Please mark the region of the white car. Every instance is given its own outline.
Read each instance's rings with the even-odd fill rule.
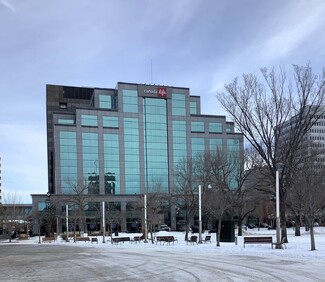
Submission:
[[[158,231],[165,231],[170,232],[171,230],[171,228],[165,224],[160,224],[162,225],[158,225],[157,230]]]

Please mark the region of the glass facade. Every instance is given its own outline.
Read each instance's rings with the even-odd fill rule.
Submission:
[[[140,158],[139,151],[140,153],[139,146],[139,127],[137,118],[124,118],[124,139],[125,171],[125,194],[140,194],[140,165],[139,158]]]
[[[120,169],[119,146],[119,138],[118,134],[104,134],[103,139],[104,137],[104,159],[105,177],[105,194],[120,194]]]
[[[109,95],[99,95],[99,107],[101,108],[108,109],[112,109],[112,97]]]
[[[187,154],[187,145],[186,138],[187,134],[186,129],[186,122],[184,121],[174,121],[172,122],[173,136],[173,153],[174,165],[176,165],[182,160],[180,159],[186,158]]]
[[[172,96],[172,115],[177,116],[185,116],[186,114],[185,96],[185,94],[173,93]]]
[[[64,125],[73,125],[74,124],[74,120],[72,119],[58,119],[58,123]]]
[[[74,194],[75,192],[73,189],[74,185],[76,185],[77,181],[77,151],[76,132],[61,131],[59,134],[60,158],[61,184],[62,194]]]
[[[122,91],[123,97],[123,111],[126,113],[137,113],[138,111],[138,95],[136,90],[124,90]]]
[[[200,121],[192,121],[191,124],[191,131],[194,132],[204,132],[204,122]]]
[[[97,122],[97,116],[95,115],[81,115],[81,125],[84,126],[92,126],[97,127],[98,123]]]
[[[96,133],[82,132],[82,149],[83,171],[83,177],[85,181],[84,193],[93,194],[99,194],[99,178],[98,157],[99,159],[98,150],[98,134]]]
[[[143,102],[144,106],[144,119],[145,159],[145,168],[146,190],[156,192],[157,188],[158,186],[160,191],[157,192],[168,192],[168,157],[167,142],[168,144],[167,135],[167,117],[166,100],[160,99],[145,98]]]
[[[209,148],[210,152],[221,151],[222,149],[222,138],[212,138],[214,139],[209,139]]]
[[[103,127],[119,128],[118,127],[118,117],[107,116],[103,116]]]
[[[192,150],[192,157],[194,157],[198,154],[204,153],[205,149],[205,139],[203,138],[191,138]]]
[[[197,114],[197,103],[195,101],[191,101],[190,104],[190,114]]]
[[[209,122],[209,133],[222,133],[222,123],[218,122]]]

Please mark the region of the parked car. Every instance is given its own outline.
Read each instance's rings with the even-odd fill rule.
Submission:
[[[165,231],[170,232],[171,230],[171,228],[165,224],[160,224],[162,225],[157,225],[156,227],[156,231]]]
[[[257,227],[262,228],[267,228],[270,226],[266,223],[259,223],[257,226]]]

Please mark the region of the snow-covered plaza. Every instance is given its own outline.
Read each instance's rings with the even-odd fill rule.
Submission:
[[[215,233],[211,233],[213,242],[204,244],[186,244],[183,231],[169,233],[177,238],[177,242],[169,244],[135,243],[128,242],[117,244],[111,244],[107,236],[103,244],[103,237],[98,237],[98,244],[87,242],[66,242],[59,239],[55,242],[38,244],[38,236],[21,242],[17,240],[10,244],[2,242],[0,248],[0,281],[266,281],[325,281],[324,269],[325,253],[325,227],[315,227],[316,251],[310,251],[310,235],[302,227],[300,236],[295,238],[293,229],[288,229],[288,242],[285,249],[272,249],[270,244],[255,244],[243,246],[243,237],[237,237],[237,243],[221,243],[220,247],[216,246]],[[259,229],[248,229],[243,236],[272,236],[275,241],[275,230]],[[126,234],[131,237],[139,234]],[[119,236],[127,235],[120,232]]]

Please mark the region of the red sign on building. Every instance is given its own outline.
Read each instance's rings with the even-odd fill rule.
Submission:
[[[163,87],[158,87],[158,96],[161,97],[167,97],[167,88]]]

